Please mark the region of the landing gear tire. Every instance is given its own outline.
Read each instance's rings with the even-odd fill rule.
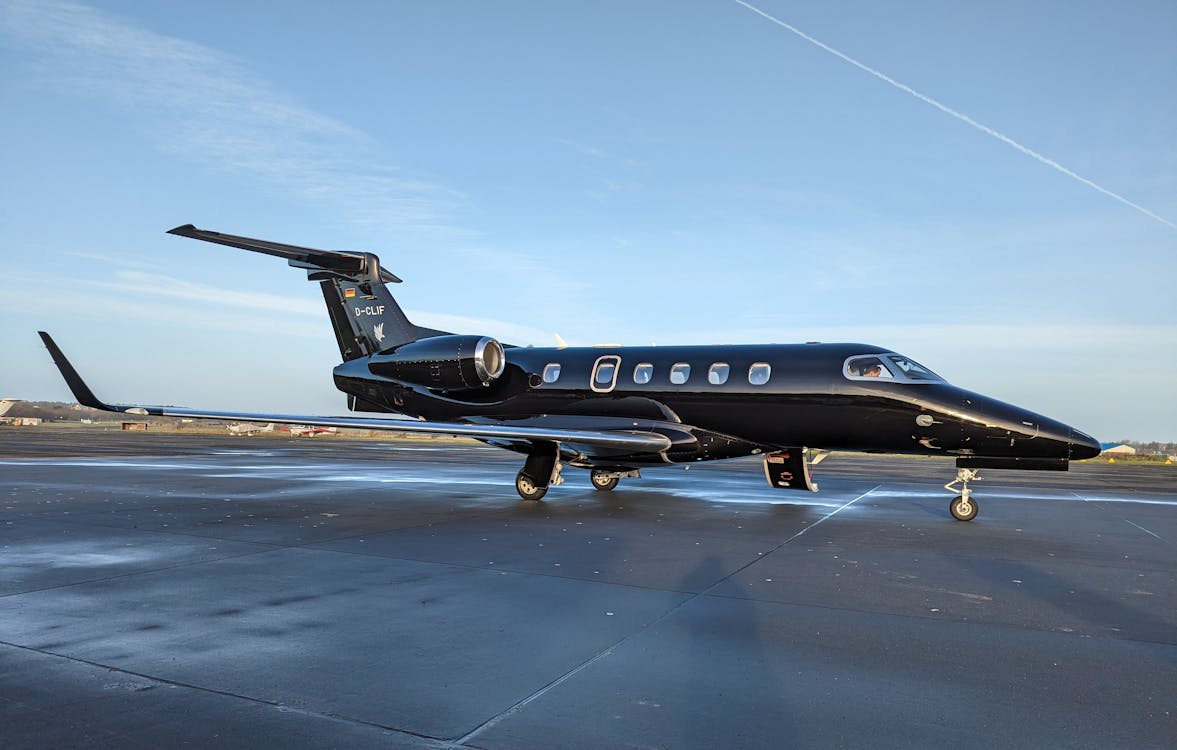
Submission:
[[[533,479],[522,470],[517,475],[515,481],[516,490],[523,500],[532,501],[537,501],[543,498],[547,491],[547,487],[539,487]]]
[[[949,507],[950,513],[957,521],[971,521],[977,514],[979,509],[976,501],[968,497],[962,495],[954,498],[951,502]]]
[[[594,468],[590,473],[590,479],[594,489],[600,491],[611,491],[619,484],[620,478],[616,475],[611,476],[606,472]]]

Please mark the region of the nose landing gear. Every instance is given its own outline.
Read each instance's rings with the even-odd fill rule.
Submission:
[[[945,485],[945,489],[955,492],[961,492],[951,502],[949,508],[950,513],[957,521],[971,521],[977,514],[979,509],[977,503],[972,498],[972,492],[968,487],[968,482],[981,480],[977,470],[965,468],[958,468],[956,478],[951,482]],[[959,490],[955,485],[961,485]]]

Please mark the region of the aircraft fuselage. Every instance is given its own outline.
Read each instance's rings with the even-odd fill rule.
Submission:
[[[800,446],[822,449],[1011,459],[1021,468],[1066,468],[1066,461],[1098,454],[1094,439],[1058,421],[952,385],[922,367],[911,378],[893,360],[911,361],[881,347],[859,344],[800,344],[796,345],[753,345],[555,348],[507,348],[504,372],[492,383],[476,390],[431,388],[397,382],[384,374],[380,355],[352,360],[334,369],[339,389],[389,410],[433,420],[460,419],[554,426],[573,420],[582,428],[591,417],[602,430],[633,423],[634,429],[653,429],[673,437],[676,431],[689,432],[693,440],[675,440],[675,447],[660,456],[629,456],[626,463],[684,462],[734,457]],[[883,377],[851,374],[850,366],[873,357],[891,368]]]

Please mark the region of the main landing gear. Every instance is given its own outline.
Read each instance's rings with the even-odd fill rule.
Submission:
[[[521,470],[517,475],[515,481],[516,489],[521,498],[528,501],[537,501],[543,498],[547,491],[547,486],[540,486],[525,470]]]
[[[953,481],[945,485],[945,489],[955,492],[959,490],[955,485],[960,484],[959,494],[951,502],[949,508],[950,513],[957,521],[971,521],[977,514],[979,509],[976,501],[972,499],[972,492],[968,487],[968,482],[981,480],[976,470],[964,468],[958,468],[957,475]]]
[[[516,489],[521,498],[528,501],[537,501],[544,497],[549,486],[562,484],[564,480],[561,474],[562,465],[559,459],[559,446],[553,442],[537,442],[532,445],[523,469],[517,474],[515,482]]]
[[[554,465],[547,485],[543,486],[529,473],[526,467],[517,474],[515,482],[517,491],[522,499],[530,501],[537,501],[544,497],[548,486],[563,484],[563,478],[561,474],[562,464],[557,461]],[[640,476],[637,471],[621,471],[602,469],[592,469],[590,473],[590,481],[594,489],[600,491],[611,491],[617,487],[621,478]]]
[[[523,469],[516,474],[515,485],[517,492],[522,499],[528,501],[538,501],[544,497],[549,486],[562,484],[564,480],[562,474],[563,465],[560,459],[558,446],[554,443],[537,443],[532,446]],[[590,473],[590,481],[596,491],[612,491],[623,477],[640,477],[639,471],[622,467],[616,468],[593,468]]]
[[[600,491],[612,491],[619,483],[622,474],[616,472],[612,472],[602,469],[592,469],[590,472],[590,480],[594,489]]]

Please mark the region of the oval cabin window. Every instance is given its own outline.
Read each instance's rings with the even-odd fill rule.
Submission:
[[[771,374],[771,365],[767,363],[760,362],[751,364],[748,374],[748,380],[751,385],[763,385],[769,382]]]
[[[715,363],[710,366],[708,373],[708,383],[715,385],[721,385],[727,382],[730,371],[730,365],[726,363]]]

